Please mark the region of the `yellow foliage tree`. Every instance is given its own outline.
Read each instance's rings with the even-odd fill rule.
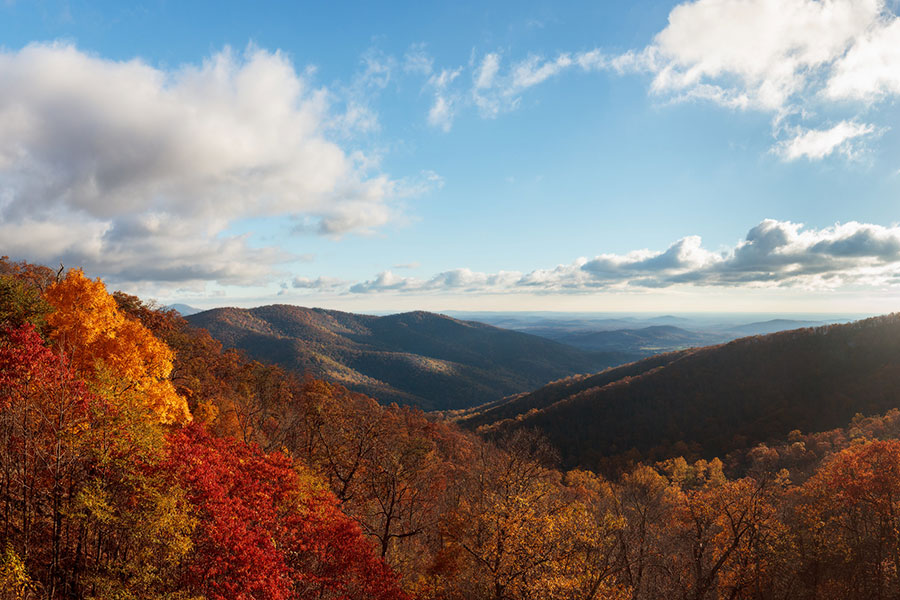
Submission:
[[[23,562],[11,546],[7,545],[5,549],[0,555],[0,600],[26,600],[33,585]]]
[[[126,391],[133,391],[139,395],[160,423],[182,423],[192,420],[185,399],[178,395],[168,378],[173,368],[174,353],[139,322],[125,317],[118,309],[115,301],[100,279],[92,280],[85,276],[81,269],[71,269],[64,279],[51,286],[45,293],[45,299],[56,309],[48,318],[52,338],[68,353],[73,367],[86,379],[102,385],[114,397]]]

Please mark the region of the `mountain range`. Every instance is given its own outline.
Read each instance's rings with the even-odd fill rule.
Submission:
[[[609,352],[622,352],[644,357],[691,347],[721,344],[746,336],[772,333],[780,331],[848,322],[863,315],[854,317],[833,315],[814,318],[803,315],[792,318],[763,319],[761,314],[720,314],[679,316],[613,315],[608,314],[539,312],[533,313],[461,312],[451,314],[456,317],[480,321],[500,327],[537,335],[586,350]]]
[[[671,324],[677,317],[658,319],[659,324],[633,329],[590,331],[557,327],[550,333],[556,340],[427,312],[375,316],[275,304],[252,309],[220,308],[188,316],[190,324],[207,329],[227,347],[239,348],[253,358],[340,383],[385,403],[396,402],[443,412],[464,426],[492,437],[524,428],[543,432],[568,465],[616,472],[626,463],[682,455],[695,458],[719,456],[797,431],[820,431],[844,425],[855,413],[876,414],[900,405],[900,317],[892,315],[843,324],[821,325],[716,343],[723,332],[693,332]],[[781,319],[732,326],[733,331],[762,332],[806,322]]]
[[[415,405],[427,409],[457,409],[480,404],[512,394],[528,391],[565,376],[591,372],[633,360],[640,355],[616,351],[600,352],[580,349],[537,336],[421,311],[384,316],[375,316],[285,305],[274,305],[250,309],[220,308],[185,316],[192,325],[206,329],[226,346],[241,349],[253,358],[340,383],[353,390],[365,393],[382,401]]]

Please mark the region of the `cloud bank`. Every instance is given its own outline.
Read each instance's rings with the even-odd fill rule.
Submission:
[[[729,249],[715,251],[703,248],[700,236],[689,236],[678,240],[662,251],[638,250],[623,254],[602,254],[590,259],[580,258],[569,264],[527,272],[511,271],[483,273],[461,268],[439,273],[428,279],[399,276],[388,269],[370,280],[342,286],[330,279],[317,286],[315,280],[303,280],[302,288],[356,294],[387,293],[590,293],[607,290],[636,290],[666,288],[679,286],[786,287],[809,289],[835,289],[848,286],[885,287],[900,285],[900,227],[851,222],[820,229],[808,229],[797,223],[767,219],[750,229],[745,238]]]
[[[395,182],[383,175],[370,175],[363,155],[349,152],[328,139],[326,132],[347,115],[331,115],[328,90],[313,87],[282,53],[249,48],[242,54],[225,49],[199,64],[163,71],[139,60],[115,61],[95,57],[67,44],[34,44],[14,52],[0,52],[0,231],[4,252],[38,261],[61,261],[103,274],[114,281],[216,281],[226,284],[251,284],[269,278],[274,264],[293,258],[279,249],[254,247],[248,238],[226,233],[232,223],[250,217],[302,216],[315,222],[319,233],[334,234],[374,229],[390,220]]]

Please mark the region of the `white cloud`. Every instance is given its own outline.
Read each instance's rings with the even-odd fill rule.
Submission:
[[[401,198],[421,196],[440,189],[444,186],[445,182],[444,178],[437,173],[431,170],[424,170],[416,176],[403,178],[395,182],[394,189],[395,196]]]
[[[852,157],[854,153],[854,141],[861,137],[872,135],[875,131],[874,125],[843,121],[828,129],[820,130],[809,129],[805,130],[801,129],[796,131],[794,137],[780,142],[775,146],[774,151],[788,161],[792,161],[804,157],[810,160],[819,160],[836,152]]]
[[[359,166],[366,162],[350,155],[324,135],[337,118],[329,113],[329,91],[311,86],[306,76],[297,73],[286,56],[250,47],[243,55],[224,50],[200,64],[164,71],[138,60],[116,61],[102,59],[65,44],[31,45],[15,52],[0,52],[0,227],[5,253],[37,260],[78,264],[118,281],[217,280],[224,283],[252,283],[269,276],[273,264],[293,258],[278,249],[252,247],[246,238],[224,234],[231,224],[246,217],[304,216],[318,221],[321,232],[334,233],[373,229],[391,220],[395,182],[383,175],[370,176]],[[382,85],[391,75],[375,56],[366,62],[371,85]]]
[[[374,291],[397,290],[412,289],[420,286],[417,279],[396,276],[392,271],[387,270],[378,274],[374,280],[357,283],[351,286],[348,290],[352,293],[365,293]]]
[[[364,53],[361,60],[364,69],[358,74],[356,84],[371,88],[380,89],[385,89],[393,77],[397,67],[397,61],[393,56],[387,55],[377,49],[371,48]]]
[[[873,119],[863,114],[875,103],[900,96],[900,20],[883,0],[695,0],[680,3],[671,10],[667,24],[646,47],[614,55],[599,48],[578,52],[560,52],[551,57],[532,54],[518,61],[505,54],[505,68],[501,68],[499,52],[490,52],[470,61],[472,87],[451,97],[449,84],[432,107],[429,122],[448,131],[453,118],[464,108],[474,106],[485,119],[519,108],[522,96],[529,90],[571,70],[650,74],[652,94],[670,101],[701,100],[740,110],[756,110],[770,114],[776,139],[775,153],[789,161],[801,156],[815,161],[838,154],[852,157],[867,141],[862,138],[886,127],[859,124]],[[830,122],[820,115],[829,114]]]
[[[346,285],[345,281],[337,278],[329,277],[319,277],[315,279],[296,277],[291,282],[291,287],[298,289],[329,290]],[[286,285],[282,287],[286,288]]]
[[[834,66],[830,75],[825,92],[828,97],[835,99],[855,99],[870,102],[881,99],[887,96],[900,94],[900,19],[889,17],[871,29],[854,44],[847,54],[839,59]]]
[[[677,6],[670,12],[668,25],[644,51],[646,62],[655,73],[653,89],[658,92],[691,92],[701,86],[711,86],[722,93],[723,98],[747,97],[747,105],[768,110],[782,110],[793,95],[803,91],[818,69],[834,61],[879,20],[884,10],[883,3],[877,0],[699,0]]]
[[[423,43],[413,44],[404,55],[403,68],[405,72],[423,75],[426,76],[430,75],[433,69],[433,60],[428,54]]]
[[[773,115],[773,129],[779,138],[786,132],[792,137],[777,141],[773,151],[787,161],[803,157],[816,161],[835,154],[853,156],[862,145],[862,137],[875,133],[875,127],[857,122],[870,104],[900,92],[900,22],[882,0],[698,0],[677,5],[670,13],[668,24],[644,50],[627,53],[606,64],[617,71],[646,71],[653,75],[652,92],[675,99],[694,99],[710,101],[734,109],[765,111]],[[830,127],[817,116],[823,107],[847,113],[847,118]],[[836,103],[847,100],[862,101],[862,106]],[[786,118],[800,123],[784,127]]]
[[[569,264],[523,273],[517,271],[479,272],[464,268],[439,273],[428,279],[398,276],[386,270],[373,279],[348,286],[347,291],[356,294],[381,292],[422,294],[451,292],[479,294],[490,293],[590,293],[602,290],[615,290],[678,287],[795,287],[813,289],[853,286],[882,287],[900,285],[900,226],[889,227],[852,222],[819,229],[804,229],[801,224],[766,219],[750,230],[744,239],[728,250],[718,252],[704,249],[699,236],[686,236],[662,251],[638,250],[623,254],[601,254],[592,259],[580,258]]]
[[[433,126],[441,129],[446,132],[449,132],[452,126],[453,118],[452,102],[442,95],[436,95],[434,102],[428,113],[428,123]]]
[[[511,63],[506,72],[501,72],[499,53],[486,53],[475,73],[473,86],[470,95],[472,103],[479,109],[482,116],[489,118],[497,117],[500,113],[516,109],[520,104],[522,94],[528,90],[575,67],[579,67],[584,71],[612,68],[612,64],[606,55],[596,50],[573,54],[561,53],[554,58],[549,59],[536,55],[531,55],[523,60]]]
[[[461,268],[439,273],[427,280],[411,277],[399,277],[389,270],[379,273],[374,279],[352,285],[348,290],[352,293],[367,293],[388,291],[419,292],[446,291],[451,290],[473,292],[499,291],[515,284],[522,277],[520,272],[502,271],[495,274],[487,274],[470,270],[466,268]]]
[[[473,55],[468,66],[471,78],[459,78],[465,67],[442,70],[431,75],[425,87],[434,91],[434,101],[429,109],[428,124],[449,132],[456,116],[465,109],[475,107],[484,118],[492,118],[519,107],[524,92],[576,67],[586,71],[609,69],[620,71],[629,69],[632,61],[626,57],[610,57],[596,48],[595,50],[575,53],[559,53],[553,58],[532,54],[521,60],[511,62],[503,69],[500,52],[488,52],[479,60]]]
[[[461,72],[461,68],[455,69],[444,69],[430,77],[427,84],[434,90],[434,101],[428,113],[428,123],[432,126],[437,127],[447,132],[451,129],[455,112],[454,107],[456,103],[456,93],[448,91],[452,83],[457,79]]]
[[[499,70],[500,62],[500,56],[496,53],[487,53],[484,57],[476,73],[475,78],[474,86],[476,90],[481,89],[490,88],[493,84],[495,78]]]
[[[516,65],[513,69],[511,87],[506,93],[514,93],[539,84],[577,63],[567,54],[560,54],[555,60],[542,60],[538,57],[532,56]]]

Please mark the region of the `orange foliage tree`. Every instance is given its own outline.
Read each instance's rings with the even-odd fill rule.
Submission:
[[[55,309],[48,318],[52,338],[69,354],[73,368],[90,382],[100,385],[103,391],[114,397],[127,391],[137,392],[160,423],[180,423],[190,421],[191,417],[186,401],[178,395],[169,379],[174,355],[170,348],[158,339],[138,321],[126,318],[119,310],[114,299],[107,291],[102,281],[88,279],[80,269],[71,269],[65,278],[51,286],[45,293],[45,298]]]
[[[845,449],[824,464],[813,477],[804,484],[797,510],[796,527],[799,548],[803,561],[800,576],[804,586],[813,591],[818,598],[894,598],[900,582],[900,440],[863,442]]]

